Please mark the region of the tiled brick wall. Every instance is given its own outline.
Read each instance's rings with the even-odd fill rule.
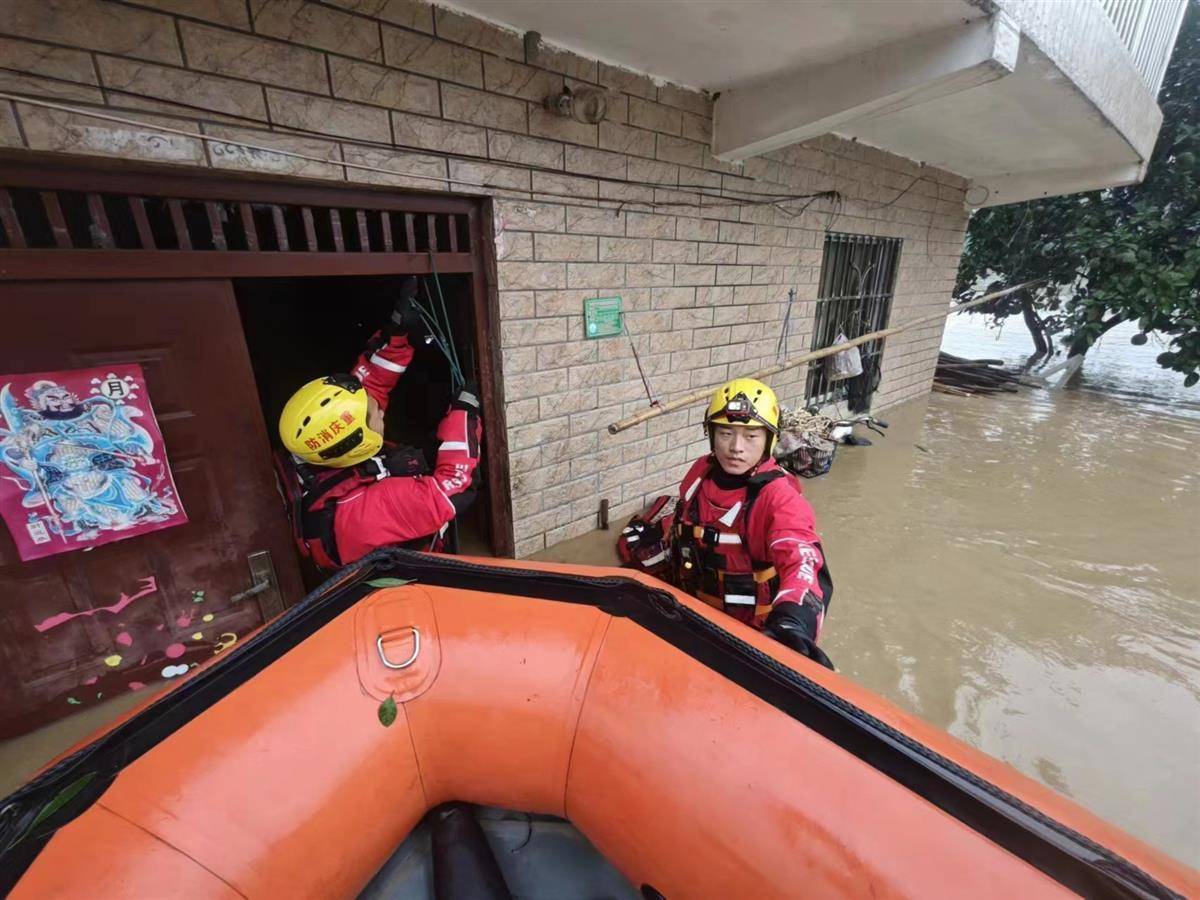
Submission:
[[[139,120],[304,154],[308,160],[121,125],[19,103],[0,102],[0,145],[493,195],[497,203],[501,327],[518,554],[522,555],[593,528],[600,498],[620,517],[676,483],[690,460],[705,451],[697,405],[610,437],[604,426],[647,403],[627,339],[583,340],[582,305],[585,297],[620,294],[647,376],[664,399],[774,363],[789,287],[799,292],[787,348],[796,354],[808,348],[825,229],[903,237],[893,324],[946,307],[965,228],[962,179],[862,145],[829,136],[732,166],[710,158],[711,102],[704,95],[544,45],[528,60],[521,36],[416,0],[148,0],[2,0],[0,9],[0,59],[31,76],[0,72],[0,90],[119,110]],[[877,409],[927,392],[942,328],[936,325],[889,339]],[[596,126],[546,114],[539,100],[565,85],[590,84],[610,91],[607,118]],[[730,192],[793,194],[839,190],[841,201],[746,206]],[[772,379],[784,402],[801,399],[803,369]],[[378,173],[349,168],[343,162],[379,167]],[[730,199],[698,198],[696,188]]]

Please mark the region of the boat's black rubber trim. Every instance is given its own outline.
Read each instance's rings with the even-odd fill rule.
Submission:
[[[594,577],[473,563],[456,558],[391,549],[376,551],[338,574],[253,637],[230,650],[219,663],[175,688],[139,714],[51,768],[0,803],[0,891],[8,892],[56,830],[69,822],[98,798],[124,767],[374,590],[368,581],[379,576],[412,578],[426,584],[585,604],[631,620],[828,739],[1081,896],[1101,898],[1179,898],[1175,892],[1117,854],[1050,817],[774,659],[679,602],[670,594],[625,577]],[[89,773],[93,777],[78,794],[31,828],[40,812]]]

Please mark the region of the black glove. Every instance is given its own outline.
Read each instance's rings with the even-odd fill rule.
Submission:
[[[660,544],[664,537],[662,522],[658,521],[649,523],[642,522],[636,527],[639,533],[639,539],[643,546]]]
[[[640,550],[648,546],[653,546],[662,542],[664,538],[664,533],[661,519],[654,522],[648,522],[639,514],[630,519],[626,526],[622,531],[622,535],[627,546],[637,544],[636,548],[629,548]]]
[[[480,409],[480,402],[479,398],[480,390],[476,381],[467,381],[457,396],[451,401],[451,409],[459,409],[478,414]]]
[[[800,603],[785,601],[776,604],[772,609],[761,632],[793,650],[832,670],[836,669],[831,660],[816,644],[811,635],[815,633],[816,616],[815,610],[808,602]],[[813,601],[818,604],[821,602],[814,597]],[[805,600],[809,599],[807,594]]]
[[[418,282],[416,276],[407,276],[402,283],[400,295],[395,302],[392,312],[384,328],[384,332],[389,336],[400,334],[406,334],[413,338],[424,337],[429,331],[413,299],[416,295]]]
[[[462,515],[473,504],[477,497],[477,492],[472,484],[472,488],[454,495],[450,499],[451,503],[455,510],[456,517]]]

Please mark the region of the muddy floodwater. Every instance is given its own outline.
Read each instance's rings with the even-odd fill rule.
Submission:
[[[1200,864],[1200,393],[1153,367],[1158,348],[1132,348],[1124,330],[1111,334],[1087,364],[1082,390],[965,399],[941,394],[892,412],[890,434],[868,449],[845,448],[828,476],[806,483],[824,535],[837,587],[824,644],[842,671],[952,734],[1004,760],[1187,863]],[[962,356],[1013,358],[1029,351],[1023,329],[994,340],[980,320],[952,320],[943,348]]]
[[[1127,329],[1115,329],[1086,364],[1084,388],[1060,393],[1029,389],[1016,396],[962,398],[938,394],[889,412],[890,433],[868,448],[841,448],[830,474],[804,483],[817,514],[836,585],[823,644],[843,673],[941,728],[1003,760],[1186,863],[1200,864],[1200,443],[1200,391],[1182,389],[1180,376],[1162,373],[1153,362],[1161,347],[1130,347]],[[1024,329],[1010,329],[997,340],[976,316],[951,320],[944,348],[962,356],[1019,359],[1030,350]],[[609,558],[609,537],[593,534],[547,551],[547,558],[599,561]]]

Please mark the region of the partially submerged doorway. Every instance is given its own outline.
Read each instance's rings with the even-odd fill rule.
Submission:
[[[141,361],[185,509],[197,510],[190,525],[32,562],[20,562],[5,528],[0,530],[0,681],[12,688],[0,713],[0,735],[13,735],[75,710],[71,687],[87,683],[97,671],[121,680],[129,657],[137,667],[118,687],[135,690],[157,678],[163,648],[149,647],[137,655],[112,653],[113,641],[126,630],[103,609],[107,594],[125,589],[114,574],[154,579],[157,591],[146,629],[174,641],[197,590],[209,601],[236,596],[261,579],[244,557],[270,545],[276,573],[272,590],[240,601],[239,633],[300,598],[296,563],[270,479],[268,440],[274,433],[279,393],[324,370],[346,370],[389,306],[399,275],[440,273],[456,329],[474,357],[483,406],[486,489],[470,520],[479,539],[466,545],[475,552],[513,553],[499,351],[488,335],[498,332],[487,200],[89,160],[0,152],[0,301],[46,322],[49,309],[70,310],[71,340],[56,339],[50,326],[17,334],[1,374],[79,367],[84,360]],[[415,367],[398,424],[399,433],[419,433],[444,401],[436,358],[425,356]],[[183,320],[187,290],[223,309],[222,318],[205,313]],[[71,619],[44,637],[33,628],[46,614],[71,613]],[[236,388],[216,386],[232,359],[245,375]],[[242,452],[222,437],[231,422],[252,439]],[[289,329],[304,355],[281,353]],[[249,471],[256,489],[237,493]],[[107,689],[92,691],[96,702],[112,696]],[[305,314],[308,306],[320,306],[321,316]],[[186,477],[199,464],[204,478]],[[229,577],[218,585],[214,566]],[[203,567],[208,583],[190,573]],[[213,410],[198,415],[202,399]]]
[[[283,406],[297,387],[313,378],[350,371],[367,342],[387,319],[400,292],[404,275],[237,279],[233,282],[264,416],[272,438]],[[450,366],[436,344],[414,339],[415,354],[392,397],[387,416],[386,440],[419,448],[431,464],[437,455],[436,430],[452,398]],[[470,338],[478,328],[470,301],[470,279],[463,275],[419,275],[421,303],[444,298],[457,351],[468,377],[476,377],[477,368]],[[477,502],[455,522],[460,553],[488,554],[490,550],[488,535],[491,500],[487,493],[488,461],[485,457],[476,473]]]

